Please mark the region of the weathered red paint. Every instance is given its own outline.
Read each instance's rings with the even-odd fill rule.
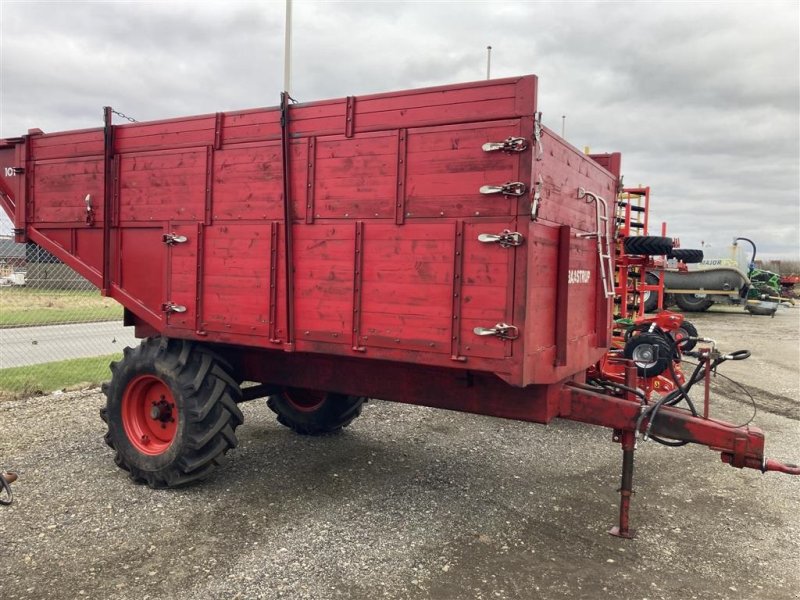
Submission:
[[[594,207],[575,197],[578,186],[613,198],[619,175],[619,155],[607,161],[614,174],[546,129],[534,141],[537,79],[527,77],[287,106],[287,128],[281,129],[280,110],[274,108],[105,127],[101,129],[29,136],[0,145],[0,165],[24,167],[25,176],[3,179],[5,204],[20,230],[82,273],[125,306],[134,320],[163,335],[258,348],[330,353],[494,373],[512,385],[553,384],[577,375],[603,354],[608,327],[604,300],[598,301],[594,242],[576,236],[596,229]],[[484,152],[480,146],[512,136],[526,138],[530,148],[520,153]],[[498,234],[507,229],[524,235],[523,246],[508,248],[477,241],[480,234]],[[520,197],[480,194],[480,186],[501,184],[520,180],[528,190]],[[521,335],[514,341],[474,334],[475,327],[492,328],[500,322],[516,326]],[[593,273],[588,283],[564,284],[566,269]],[[165,245],[161,239],[170,233],[186,237],[185,243]],[[536,220],[530,217],[534,188],[541,202]],[[23,187],[30,192],[27,201],[17,201]],[[87,222],[86,195],[90,196],[91,222]],[[185,313],[165,310],[172,306],[186,307]]]

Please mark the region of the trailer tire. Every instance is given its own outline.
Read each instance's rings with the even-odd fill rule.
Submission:
[[[673,243],[672,238],[653,236],[633,236],[624,238],[623,244],[625,253],[629,255],[644,255],[648,256],[653,255],[667,255],[672,251]]]
[[[678,328],[669,332],[670,336],[676,341],[678,347],[682,352],[686,352],[690,351],[696,347],[697,341],[695,340],[690,340],[687,338],[694,338],[698,337],[698,332],[695,326],[691,322],[684,320],[681,326]]]
[[[655,312],[658,308],[658,293],[651,291],[645,291],[643,295],[644,311],[646,313],[650,313]],[[649,271],[646,275],[646,285],[659,285],[659,279],[657,275]]]
[[[623,354],[628,360],[633,360],[639,375],[643,377],[656,377],[666,371],[673,356],[673,346],[663,334],[643,332],[630,338],[625,344]]]
[[[134,481],[147,484],[152,488],[177,487],[207,476],[226,452],[238,444],[234,429],[243,422],[243,416],[236,403],[241,399],[241,390],[231,375],[231,369],[220,357],[203,347],[187,341],[155,337],[146,339],[135,349],[125,347],[123,360],[111,363],[112,380],[102,386],[108,402],[101,412],[101,418],[109,425],[104,440],[115,452],[115,463],[129,474]]]
[[[686,264],[692,264],[701,263],[704,257],[703,250],[697,249],[684,249],[678,248],[671,251],[667,257],[678,260]]]
[[[269,408],[276,413],[278,422],[301,435],[321,435],[335,433],[347,426],[361,414],[362,405],[366,401],[365,397],[287,387],[279,393],[269,397],[267,403]]]
[[[689,312],[703,312],[713,305],[713,300],[699,297],[695,294],[675,294],[675,302],[682,311]]]

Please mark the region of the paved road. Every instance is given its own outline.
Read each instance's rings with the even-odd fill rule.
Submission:
[[[0,329],[0,369],[4,368],[29,365],[69,359],[104,355],[119,352],[127,345],[134,345],[138,343],[133,334],[133,328],[124,328],[121,321],[109,322]]]

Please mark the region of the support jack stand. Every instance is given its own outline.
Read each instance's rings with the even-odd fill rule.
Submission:
[[[608,533],[614,536],[629,539],[635,538],[635,529],[629,528],[629,514],[631,497],[633,493],[632,487],[634,459],[635,435],[633,431],[624,431],[620,434],[614,436],[621,440],[623,451],[623,462],[621,483],[620,490],[620,499],[619,524],[610,529]]]

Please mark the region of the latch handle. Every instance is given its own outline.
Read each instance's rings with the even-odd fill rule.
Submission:
[[[175,233],[170,233],[162,235],[162,241],[168,245],[172,245],[180,243],[184,243],[188,241],[187,237],[183,235],[179,235]]]
[[[507,197],[519,197],[524,195],[527,190],[527,186],[521,182],[506,182],[505,184],[499,185],[485,185],[480,187],[480,193],[485,195],[496,194],[500,193]]]
[[[481,336],[495,336],[501,339],[508,340],[516,340],[519,336],[519,331],[517,327],[506,323],[498,323],[493,328],[475,327],[473,330],[474,334]]]
[[[483,233],[478,235],[478,241],[484,243],[499,243],[501,247],[506,248],[520,246],[524,241],[524,236],[518,232],[513,232],[507,229],[499,234],[493,234]]]
[[[522,137],[514,137],[512,136],[501,142],[487,142],[482,145],[482,150],[486,152],[500,151],[509,153],[516,152],[524,152],[528,147],[528,143],[526,139]]]
[[[185,313],[188,309],[182,305],[178,305],[171,302],[167,302],[161,305],[161,310],[167,314],[172,313]]]

